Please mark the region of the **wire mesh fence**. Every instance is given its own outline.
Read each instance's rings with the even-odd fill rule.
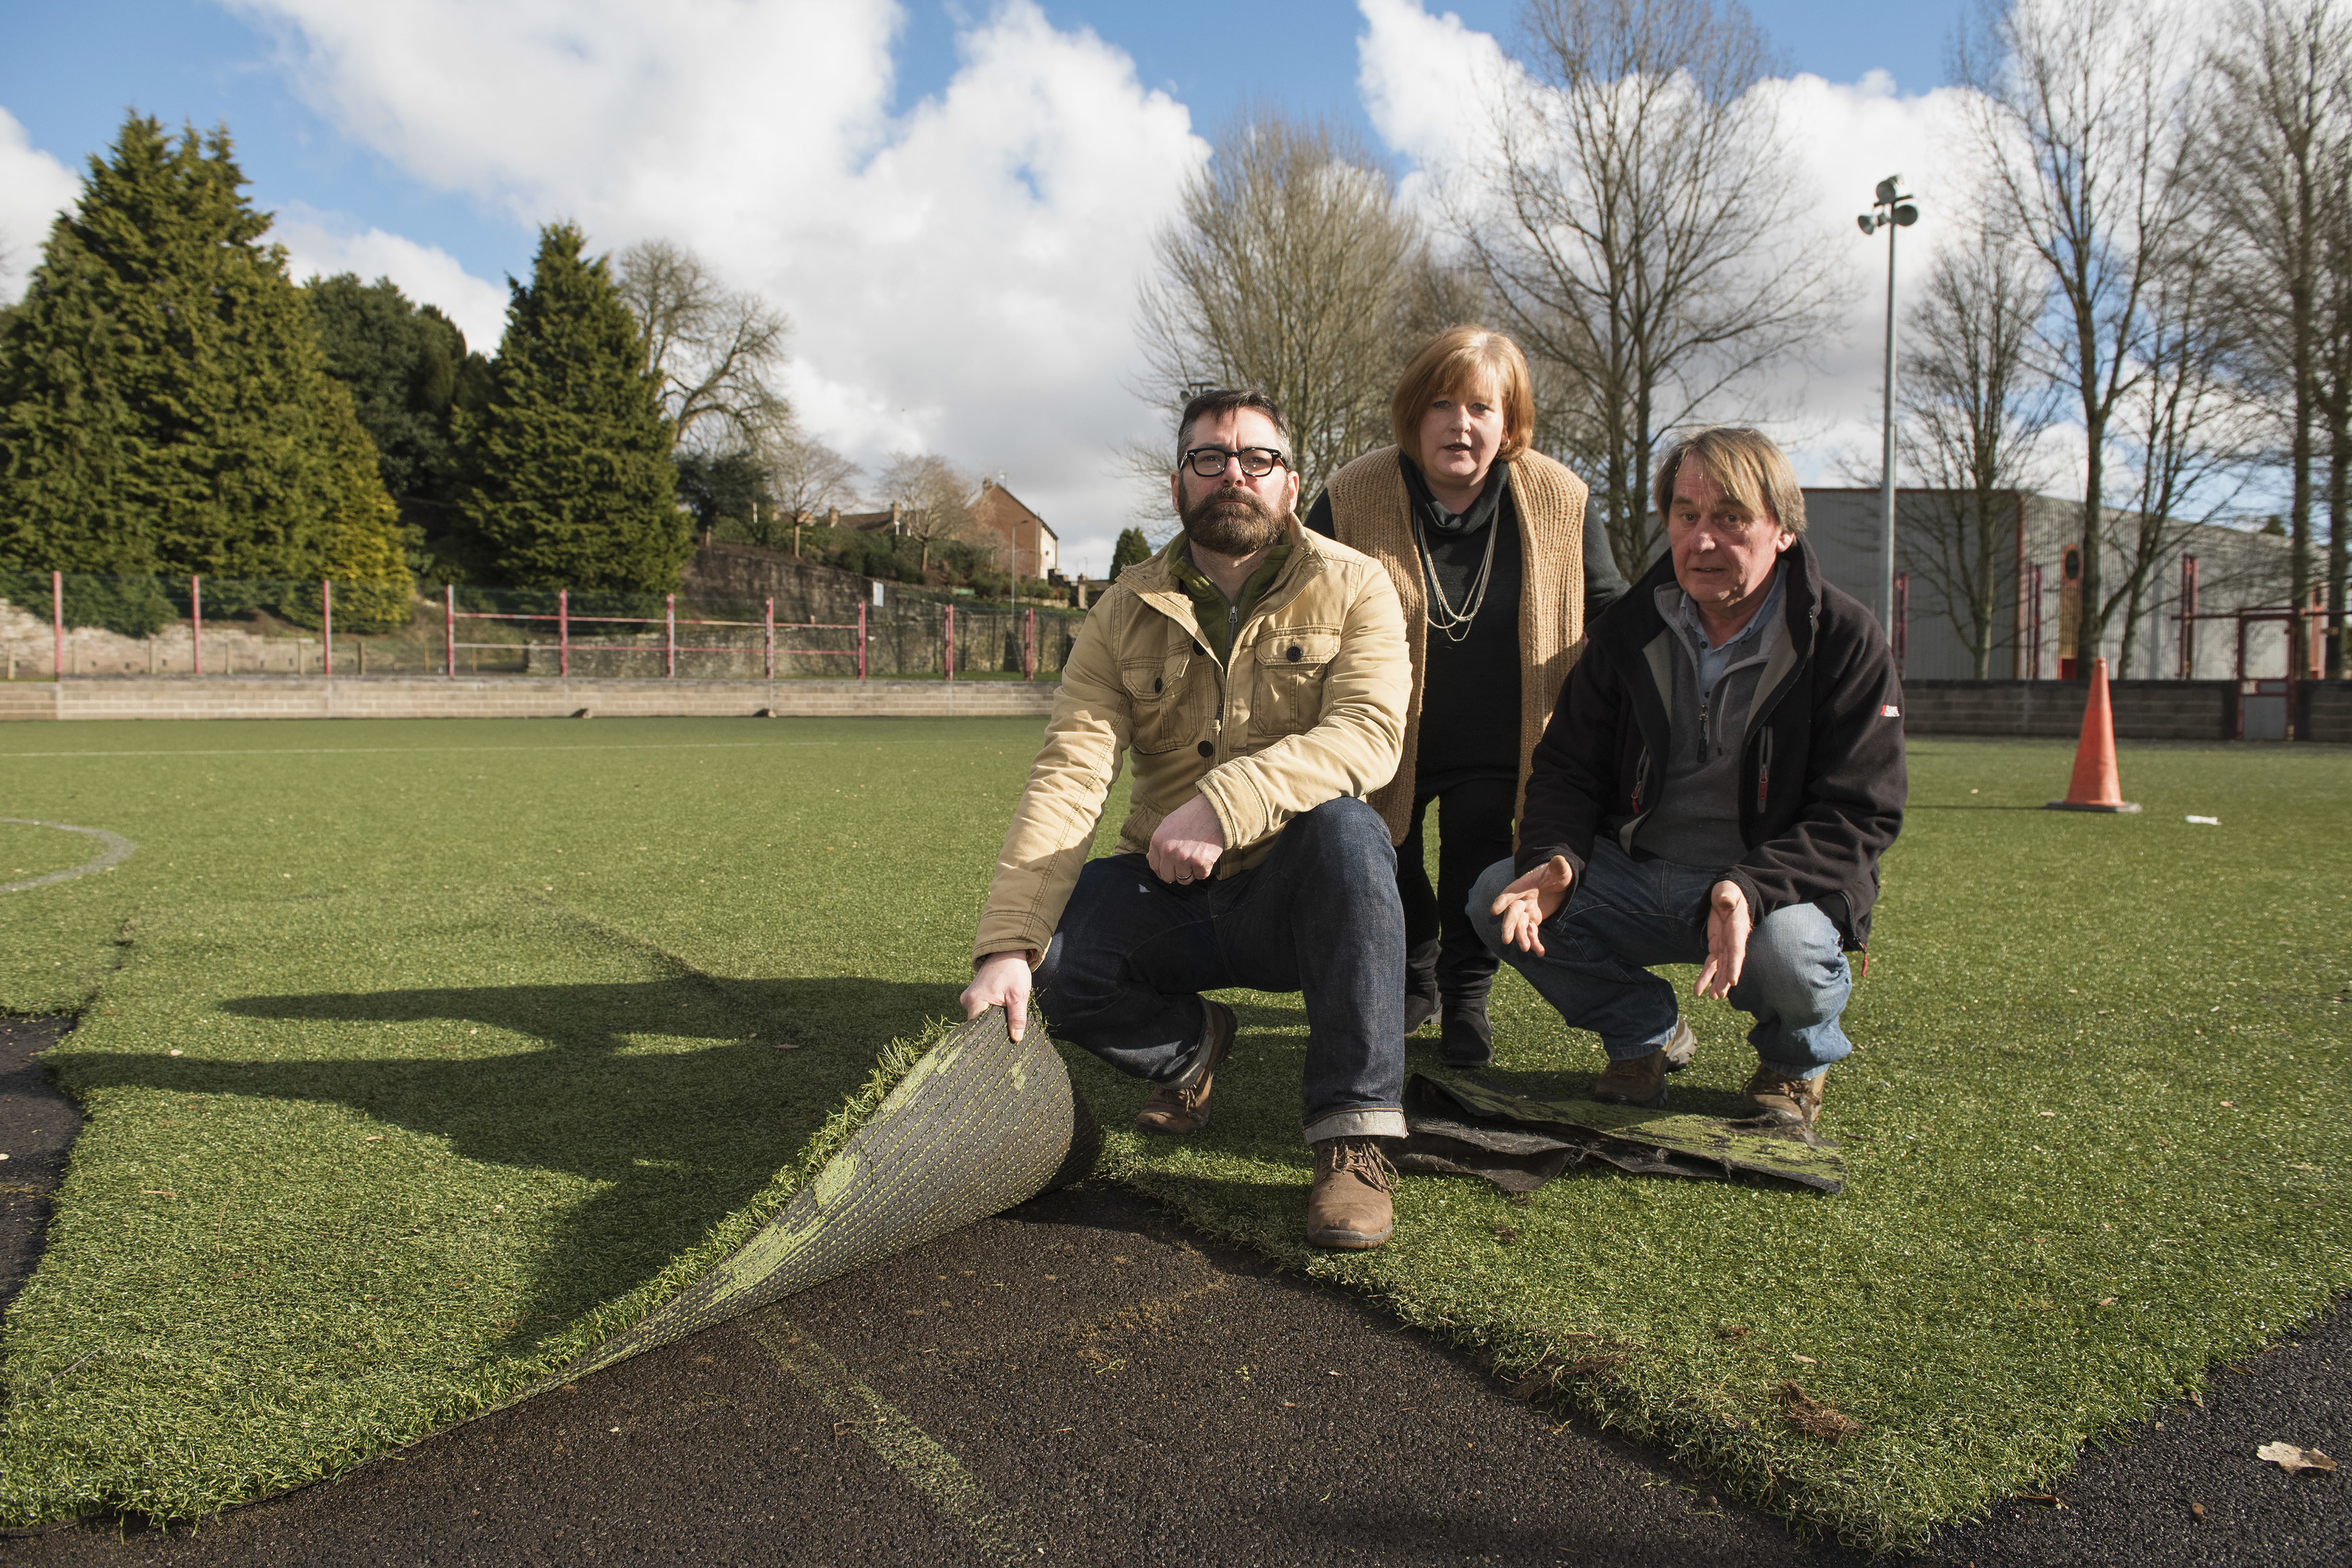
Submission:
[[[1084,614],[1056,606],[963,605],[893,591],[883,605],[858,604],[835,619],[778,618],[774,598],[444,585],[429,595],[355,589],[340,584],[231,578],[0,573],[0,647],[8,679],[165,676],[499,677],[609,679],[1034,679],[1059,674]]]

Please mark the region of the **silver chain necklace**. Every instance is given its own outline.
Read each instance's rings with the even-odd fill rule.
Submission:
[[[1486,523],[1489,537],[1477,574],[1469,586],[1464,605],[1458,609],[1447,599],[1440,584],[1417,508],[1413,522],[1413,535],[1428,590],[1427,624],[1456,644],[1465,641],[1487,594],[1496,548],[1496,537],[1504,521],[1499,513]]]

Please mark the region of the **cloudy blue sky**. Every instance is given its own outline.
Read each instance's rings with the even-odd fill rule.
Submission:
[[[809,428],[869,463],[896,448],[927,447],[1009,479],[1097,569],[1130,501],[1114,454],[1154,419],[1131,392],[1136,357],[1128,317],[1150,239],[1219,122],[1255,99],[1355,125],[1402,177],[1441,158],[1479,120],[1474,81],[1507,47],[1519,7],[1501,1],[1307,0],[1287,5],[811,0],[79,0],[71,6],[12,5],[0,90],[0,298],[15,297],[47,219],[129,110],[232,131],[257,203],[274,213],[298,269],[384,273],[454,313],[480,347],[495,342],[509,275],[527,272],[537,225],[559,215],[583,222],[601,247],[671,237],[784,306],[799,322],[791,386]],[[1850,223],[1874,179],[1899,167],[1927,195],[1955,186],[1945,58],[1963,3],[1765,0],[1751,11],[1786,53],[1792,80],[1779,86],[1825,237],[1853,251],[1852,320],[1775,398],[1820,472],[1869,433],[1872,256]]]

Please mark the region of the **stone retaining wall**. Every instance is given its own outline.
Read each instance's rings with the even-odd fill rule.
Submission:
[[[2300,737],[2316,742],[2352,742],[2352,681],[2334,680],[2305,684],[2298,689],[2303,710],[2296,729]]]
[[[1921,680],[1904,682],[1906,732],[1925,735],[1997,735],[2074,738],[2078,734],[2088,693],[2088,681]],[[2234,739],[2237,728],[2236,687],[2231,681],[2111,680],[2110,700],[2117,738],[2218,740]]]
[[[918,717],[1046,716],[1059,687],[1049,681],[730,681],[529,679],[205,677],[170,679],[89,679],[0,683],[0,720],[562,717],[581,712],[600,717],[679,716]]]

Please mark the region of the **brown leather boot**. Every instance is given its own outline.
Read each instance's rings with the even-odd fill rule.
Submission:
[[[1396,1173],[1375,1139],[1360,1137],[1329,1139],[1314,1143],[1315,1175],[1307,1210],[1307,1233],[1310,1244],[1326,1248],[1358,1250],[1378,1247],[1393,1233],[1392,1180]]]
[[[1825,1071],[1809,1079],[1786,1076],[1771,1066],[1760,1063],[1743,1091],[1743,1105],[1748,1118],[1769,1121],[1776,1125],[1810,1131],[1815,1124],[1823,1103]]]
[[[1664,1076],[1683,1070],[1696,1056],[1696,1037],[1683,1019],[1677,1016],[1667,1044],[1651,1056],[1628,1061],[1612,1060],[1597,1081],[1591,1098],[1604,1103],[1626,1104],[1649,1109],[1662,1109],[1667,1101]]]
[[[1669,1068],[1666,1051],[1663,1049],[1635,1059],[1612,1059],[1595,1084],[1590,1098],[1603,1103],[1630,1105],[1648,1109],[1662,1109],[1668,1100],[1664,1079]]]
[[[1156,1086],[1137,1116],[1137,1128],[1147,1134],[1187,1135],[1208,1124],[1214,1073],[1230,1053],[1235,1035],[1235,1017],[1229,1006],[1203,997],[1206,1020],[1201,1047],[1196,1051],[1192,1067],[1182,1079]]]

